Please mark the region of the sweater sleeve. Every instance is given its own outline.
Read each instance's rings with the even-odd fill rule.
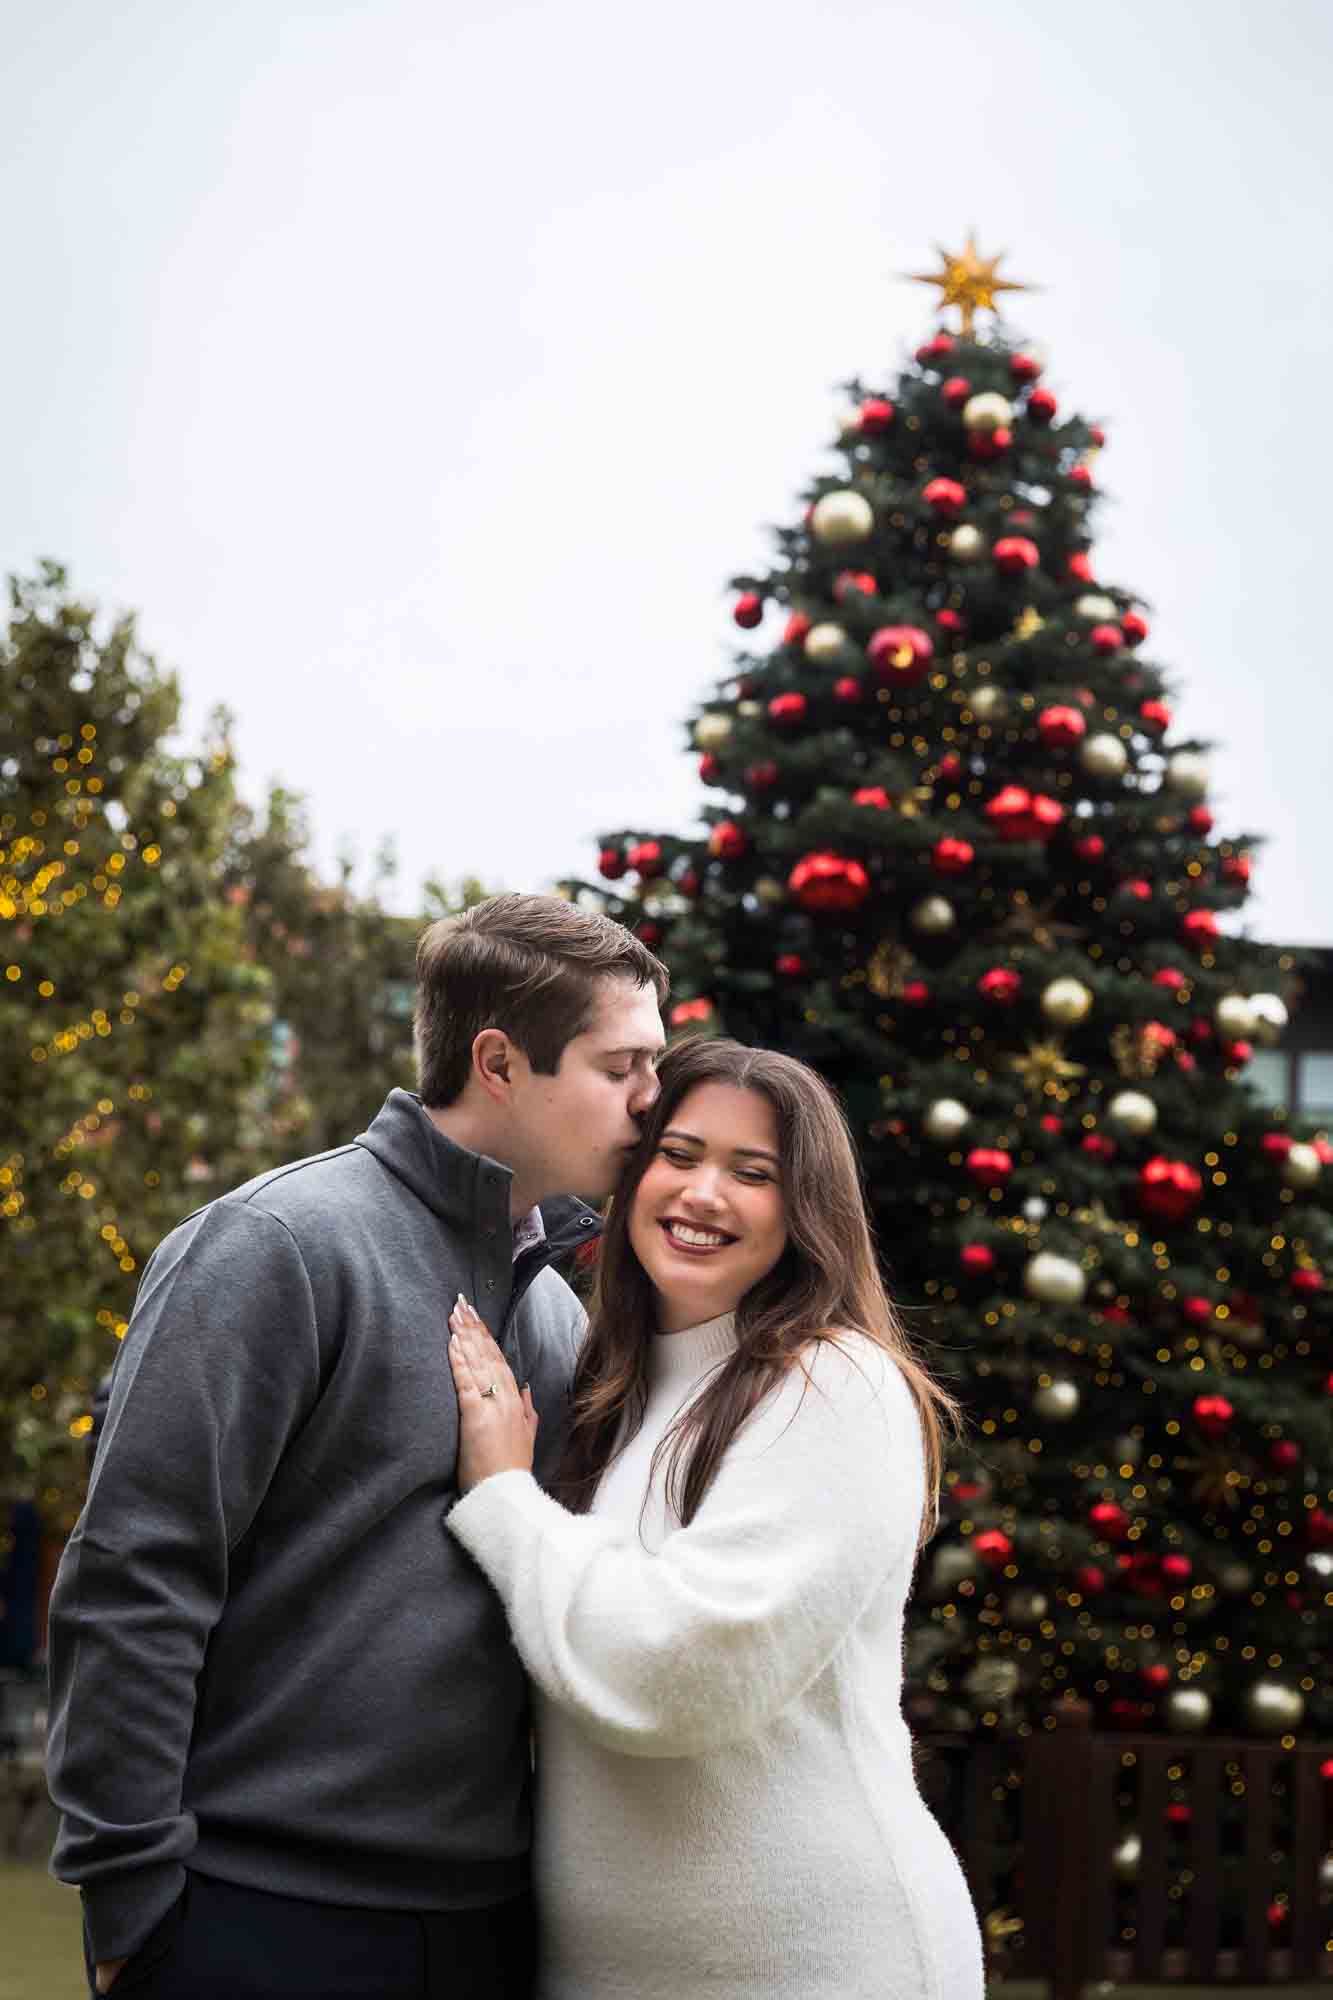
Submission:
[[[231,1554],[254,1520],[285,1444],[317,1397],[319,1373],[313,1300],[303,1261],[285,1225],[250,1205],[223,1199],[171,1234],[151,1259],[114,1372],[109,1409],[84,1510],[61,1560],[50,1612],[51,1719],[47,1779],[61,1818],[51,1867],[60,1878],[81,1885],[95,1958],[118,1958],[135,1949],[179,1895],[197,1827],[181,1796],[204,1649],[224,1603]]]
[[[505,1603],[519,1654],[542,1690],[606,1747],[642,1757],[692,1757],[756,1734],[773,1721],[824,1669],[881,1588],[896,1574],[909,1584],[925,1492],[921,1425],[910,1389],[891,1356],[861,1336],[819,1343],[813,1358],[761,1406],[730,1446],[697,1515],[652,1554],[621,1527],[562,1509],[523,1471],[483,1480],[451,1510],[446,1523],[482,1566]]]

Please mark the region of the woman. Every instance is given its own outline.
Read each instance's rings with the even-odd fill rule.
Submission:
[[[447,1521],[502,1597],[538,1703],[537,1885],[542,1924],[540,2000],[741,2000],[741,1996],[843,2000],[980,2000],[983,1988],[977,1924],[955,1855],[917,1793],[900,1701],[904,1609],[918,1547],[933,1526],[944,1423],[956,1409],[910,1352],[879,1280],[851,1139],[832,1096],[814,1072],[789,1057],[698,1039],[674,1047],[660,1063],[661,1090],[609,1215],[590,1330],[576,1373],[570,1436],[555,1499],[542,1493],[529,1472],[536,1419],[493,1340],[463,1300],[451,1317],[450,1355],[461,1405],[460,1491]]]

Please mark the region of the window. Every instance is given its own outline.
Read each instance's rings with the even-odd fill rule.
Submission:
[[[1333,1117],[1333,1049],[1304,1052],[1298,1059],[1297,1092],[1300,1112],[1303,1117],[1318,1118]]]
[[[1289,1098],[1289,1059],[1281,1050],[1257,1050],[1244,1071],[1247,1081],[1254,1087],[1263,1103],[1273,1106],[1286,1105]]]

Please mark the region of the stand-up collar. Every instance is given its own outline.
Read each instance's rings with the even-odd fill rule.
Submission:
[[[395,1087],[367,1131],[355,1139],[451,1227],[466,1234],[492,1234],[512,1254],[511,1169],[485,1155],[464,1148],[439,1131],[426,1112],[418,1095]],[[602,1226],[596,1212],[572,1196],[558,1196],[539,1204],[547,1260],[593,1239]]]

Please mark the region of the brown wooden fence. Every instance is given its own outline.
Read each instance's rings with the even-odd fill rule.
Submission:
[[[956,1845],[986,1927],[993,1973],[1050,1981],[1051,2000],[1075,2000],[1090,1981],[1280,1984],[1333,1979],[1333,1784],[1323,1778],[1333,1746],[1095,1732],[1086,1706],[1070,1702],[1050,1729],[986,1742],[926,1734],[918,1745],[922,1789]]]

